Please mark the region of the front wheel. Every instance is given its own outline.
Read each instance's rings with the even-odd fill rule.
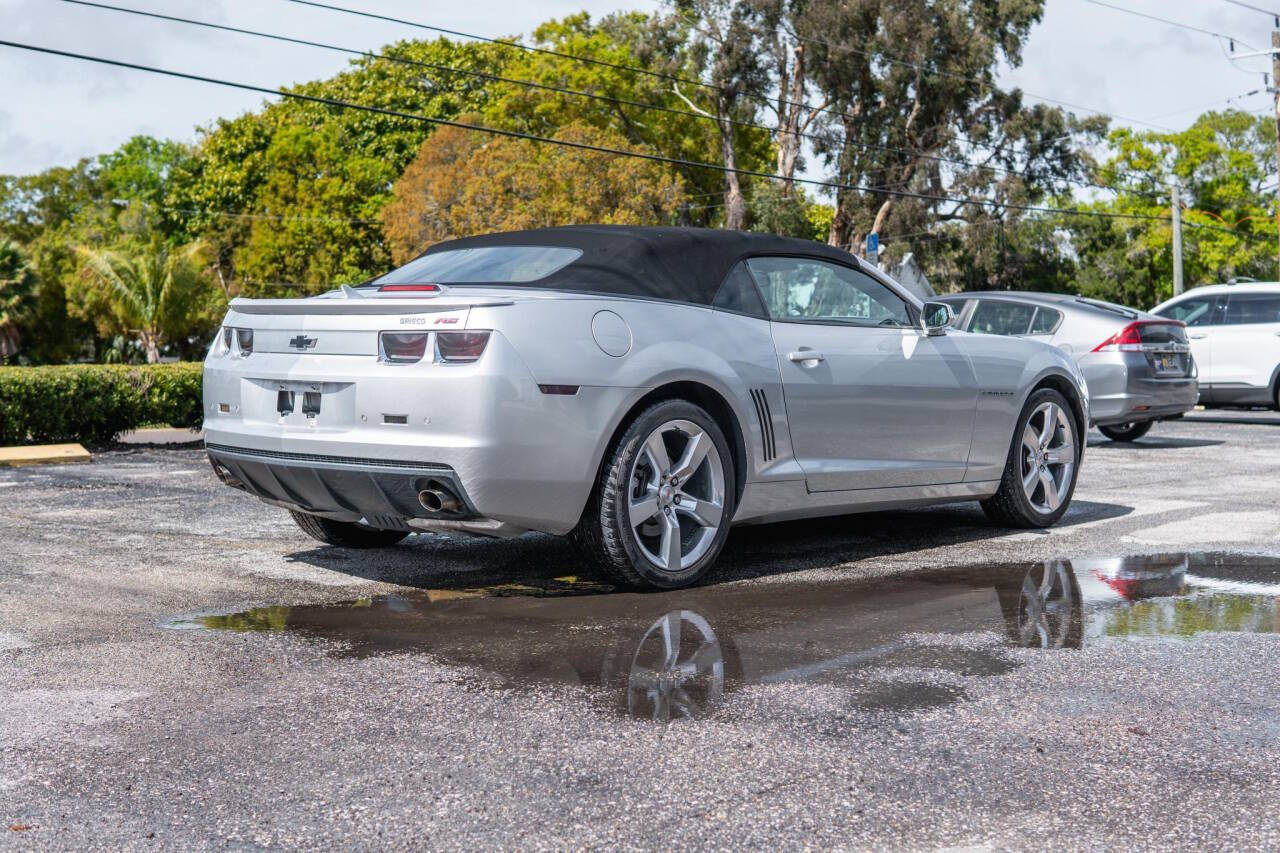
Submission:
[[[726,540],[735,500],[733,459],[721,429],[705,410],[685,400],[670,400],[657,403],[639,414],[609,451],[584,515],[570,539],[610,578],[627,586],[668,589],[691,585],[710,569]]]
[[[983,509],[994,522],[1016,527],[1041,528],[1052,526],[1065,512],[1072,497],[1077,476],[1080,445],[1076,427],[1068,402],[1060,392],[1047,387],[1032,393],[1018,420],[998,492],[981,503]]]
[[[375,528],[356,523],[338,521],[290,510],[291,517],[301,529],[313,538],[330,545],[357,548],[375,548],[389,546],[399,542],[409,534],[405,532]]]
[[[1132,442],[1147,434],[1153,425],[1152,421],[1118,424],[1098,427],[1099,431],[1110,440],[1118,442]]]

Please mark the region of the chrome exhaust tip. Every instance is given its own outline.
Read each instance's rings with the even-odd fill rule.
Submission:
[[[455,496],[446,490],[440,489],[425,489],[418,492],[418,500],[423,509],[432,514],[442,513],[455,513],[461,509],[461,503]]]

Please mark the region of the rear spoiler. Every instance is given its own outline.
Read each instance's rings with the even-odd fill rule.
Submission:
[[[251,299],[238,297],[230,301],[229,309],[242,314],[265,315],[360,315],[432,313],[453,311],[466,308],[507,306],[515,303],[509,300],[481,300],[453,299],[434,297],[429,299],[417,298],[313,298],[291,299]]]
[[[1121,305],[1087,297],[1075,296],[1074,301],[1078,303],[1113,313],[1129,319],[1134,319],[1139,316],[1139,312]]]

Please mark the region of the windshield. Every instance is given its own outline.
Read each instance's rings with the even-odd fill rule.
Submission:
[[[526,283],[544,278],[572,262],[582,255],[582,250],[574,248],[533,246],[500,246],[450,250],[424,255],[372,281],[370,285],[411,284]]]

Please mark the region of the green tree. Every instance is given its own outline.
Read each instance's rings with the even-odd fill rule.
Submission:
[[[85,157],[72,167],[55,167],[34,175],[22,176],[0,176],[0,235],[24,245],[30,243],[48,230],[55,230],[72,222],[79,211],[100,197],[93,161]]]
[[[1140,132],[1119,128],[1109,138],[1112,155],[1099,170],[1100,182],[1115,187],[1115,197],[1092,205],[1097,212],[1137,215],[1151,219],[1065,217],[1064,221],[1078,265],[1077,284],[1082,293],[1147,309],[1172,295],[1172,227],[1170,221],[1170,185],[1176,179],[1182,184],[1184,279],[1188,286],[1225,281],[1236,276],[1276,279],[1276,222],[1270,213],[1275,199],[1266,186],[1276,181],[1274,120],[1235,110],[1205,113],[1185,130],[1174,133]]]
[[[35,304],[35,274],[19,248],[11,240],[0,241],[0,363],[12,359],[19,353],[22,332],[30,320]]]
[[[721,140],[713,103],[705,98],[706,92],[683,84],[677,93],[670,77],[693,75],[700,60],[691,53],[691,25],[681,14],[651,15],[632,12],[608,15],[594,22],[585,12],[543,24],[535,30],[530,44],[580,58],[644,69],[667,78],[535,52],[510,51],[502,72],[505,77],[597,96],[587,97],[512,83],[494,82],[489,87],[490,98],[480,113],[486,125],[551,137],[562,127],[581,125],[603,129],[625,140],[629,149],[692,161],[720,162]],[[722,196],[726,188],[725,174],[713,169],[671,165],[671,174],[678,175],[691,200],[680,213],[683,224],[711,226],[725,221],[724,204],[697,202]],[[768,132],[735,127],[734,154],[740,167],[754,170],[769,169],[771,155]]]
[[[253,218],[249,220],[244,242],[234,257],[241,276],[255,282],[253,293],[272,292],[274,282],[300,284],[302,293],[320,292],[340,282],[357,281],[390,265],[390,257],[382,240],[379,213],[387,197],[386,187],[397,177],[384,161],[360,152],[339,125],[325,124],[315,128],[302,125],[283,126],[274,136],[263,158],[268,175],[258,191]]]
[[[197,243],[173,250],[154,238],[148,245],[123,246],[113,250],[97,250],[81,246],[76,249],[81,262],[81,281],[85,289],[80,303],[97,324],[100,333],[109,336],[116,333],[137,336],[145,349],[148,363],[159,362],[161,345],[179,342],[185,337],[205,330],[211,293],[215,293],[201,267],[200,258],[203,247]]]
[[[279,284],[302,285],[303,292],[385,271],[390,255],[381,237],[380,210],[391,198],[390,188],[434,129],[427,121],[286,99],[254,112],[203,129],[193,157],[176,174],[168,202],[170,208],[187,210],[183,240],[203,239],[212,249],[215,274],[226,296],[240,291],[254,296],[277,291]],[[433,41],[403,41],[383,48],[384,59],[373,55],[354,60],[347,70],[331,78],[294,86],[294,92],[431,118],[449,119],[482,106],[489,97],[485,79],[461,73],[499,70],[506,48],[438,39]]]
[[[993,198],[999,203],[1020,203],[1052,197],[1089,172],[1092,165],[1075,138],[1099,133],[1106,122],[1077,120],[1055,109],[1024,106],[1019,91],[1005,92],[995,84],[1000,65],[1019,65],[1025,39],[1042,14],[1043,0],[902,0],[894,3],[805,3],[795,14],[794,30],[808,42],[808,74],[831,108],[824,121],[828,139],[818,145],[836,183],[847,186],[872,186],[874,190],[841,189],[836,192],[836,211],[829,237],[831,243],[860,250],[868,233],[887,237],[926,230],[941,222],[979,221],[990,216],[991,208],[966,201],[971,197]],[[967,199],[961,203],[937,200],[943,196]]]
[[[477,132],[443,127],[426,144],[394,188],[395,200],[384,209],[387,239],[396,262],[400,264],[441,240],[487,232],[581,223],[628,224],[668,224],[685,198],[679,178],[661,164],[511,138],[492,140]],[[612,131],[572,124],[556,133],[555,139],[610,148],[627,148],[627,142]]]

